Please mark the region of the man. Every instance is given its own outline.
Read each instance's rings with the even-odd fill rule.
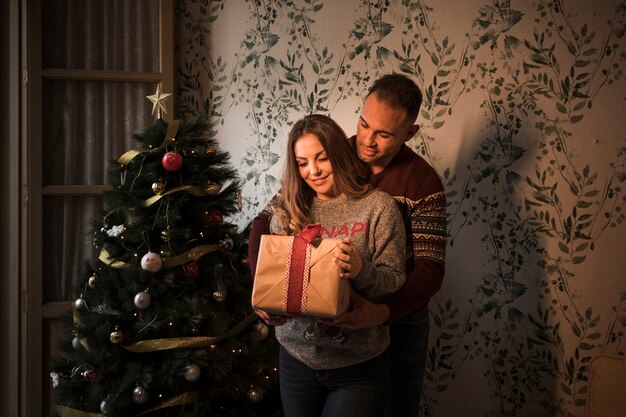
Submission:
[[[414,82],[401,74],[389,74],[378,79],[369,90],[359,118],[356,136],[352,138],[357,155],[371,167],[370,183],[394,196],[404,218],[407,238],[406,284],[382,304],[374,304],[353,292],[352,297],[352,309],[333,321],[337,326],[353,329],[363,328],[383,323],[390,324],[391,395],[385,412],[388,417],[416,417],[418,413],[427,356],[429,324],[428,301],[440,288],[443,280],[447,232],[446,228],[445,195],[440,179],[432,167],[404,143],[415,135],[419,128],[415,123],[422,100],[422,93]],[[270,214],[264,211],[254,220],[251,231],[249,256],[252,274],[254,274],[260,236],[269,233]]]

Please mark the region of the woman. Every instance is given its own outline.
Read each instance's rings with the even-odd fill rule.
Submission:
[[[310,115],[297,122],[289,134],[286,163],[282,183],[282,192],[274,198],[266,209],[272,213],[271,232],[295,236],[310,223],[322,224],[325,237],[342,239],[337,244],[335,260],[344,271],[342,277],[350,280],[353,287],[369,299],[376,301],[386,297],[401,287],[405,280],[404,270],[405,238],[404,226],[395,202],[388,194],[371,188],[368,182],[369,169],[351,148],[344,132],[331,118],[320,115]],[[280,324],[276,329],[276,336],[281,346],[279,368],[281,395],[285,417],[380,416],[383,412],[388,386],[388,372],[386,352],[389,340],[387,327],[382,325],[359,330],[345,330],[341,333],[331,325],[302,317],[280,318],[256,311],[269,324]]]

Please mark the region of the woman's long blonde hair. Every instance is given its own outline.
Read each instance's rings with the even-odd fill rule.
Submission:
[[[372,188],[369,184],[369,166],[359,159],[340,126],[328,116],[314,114],[305,117],[297,122],[290,131],[287,146],[286,160],[282,183],[282,190],[274,208],[274,212],[283,228],[283,232],[289,235],[297,234],[310,223],[310,207],[316,194],[301,176],[295,156],[294,147],[297,140],[305,134],[313,134],[320,142],[326,152],[333,170],[334,185],[333,190],[336,195],[344,194],[350,197],[360,197],[370,192]]]

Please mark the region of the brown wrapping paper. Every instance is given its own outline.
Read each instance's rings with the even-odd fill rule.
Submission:
[[[303,255],[289,248],[295,238],[294,236],[263,235],[260,242],[260,246],[252,295],[252,307],[271,314],[301,316],[309,316],[325,318],[334,318],[347,310],[349,305],[349,283],[347,279],[340,278],[341,269],[334,261],[333,254],[337,241],[332,239],[316,239],[307,244],[307,251],[308,259],[303,262],[301,256],[297,259],[289,257],[290,253],[294,256]],[[290,285],[301,287],[300,311],[290,313],[287,309]],[[289,269],[295,263],[301,263],[306,267],[303,274],[298,277],[290,276]]]

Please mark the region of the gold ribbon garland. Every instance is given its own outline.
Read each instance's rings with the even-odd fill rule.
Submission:
[[[164,193],[158,194],[152,197],[145,200],[143,204],[145,207],[149,207],[163,197],[167,195],[186,190],[193,195],[201,197],[207,195],[203,187],[188,185],[184,185],[186,186],[181,186],[173,188]]]
[[[151,152],[159,149],[166,148],[175,138],[180,124],[180,120],[174,120],[168,124],[168,126],[165,137],[162,143],[157,148],[145,150],[134,149],[126,152],[118,158],[118,163],[124,166],[128,165],[136,156],[142,153],[147,152]]]
[[[154,411],[165,408],[170,407],[184,405],[193,403],[198,401],[200,392],[195,391],[193,392],[187,392],[183,393],[164,401],[157,405],[147,410],[142,412],[135,417],[138,417],[148,414]]]
[[[182,265],[186,263],[191,261],[196,260],[209,253],[219,250],[219,244],[209,244],[197,246],[190,250],[180,255],[172,257],[167,257],[163,259],[163,266],[167,268]]]
[[[81,319],[80,314],[74,305],[72,305],[72,307],[73,323],[75,327],[79,326],[83,323]],[[83,347],[89,352],[90,348],[86,339],[76,336]]]
[[[163,258],[163,266],[167,268],[182,265],[191,261],[196,260],[209,253],[219,250],[219,244],[209,244],[197,246],[182,254],[172,257],[167,257]],[[111,267],[118,269],[131,267],[132,265],[124,262],[111,259],[110,255],[106,249],[102,249],[98,259]]]
[[[99,260],[111,267],[117,269],[131,267],[131,265],[127,263],[120,261],[118,261],[111,259],[110,255],[106,249],[102,249],[99,255]]]
[[[227,338],[234,336],[242,331],[252,322],[257,318],[256,314],[251,314],[225,333],[219,336],[215,336],[211,337],[207,336],[189,337],[162,339],[143,340],[127,346],[121,346],[128,351],[135,353],[141,353],[159,351],[179,348],[202,347],[207,347],[217,343]]]

